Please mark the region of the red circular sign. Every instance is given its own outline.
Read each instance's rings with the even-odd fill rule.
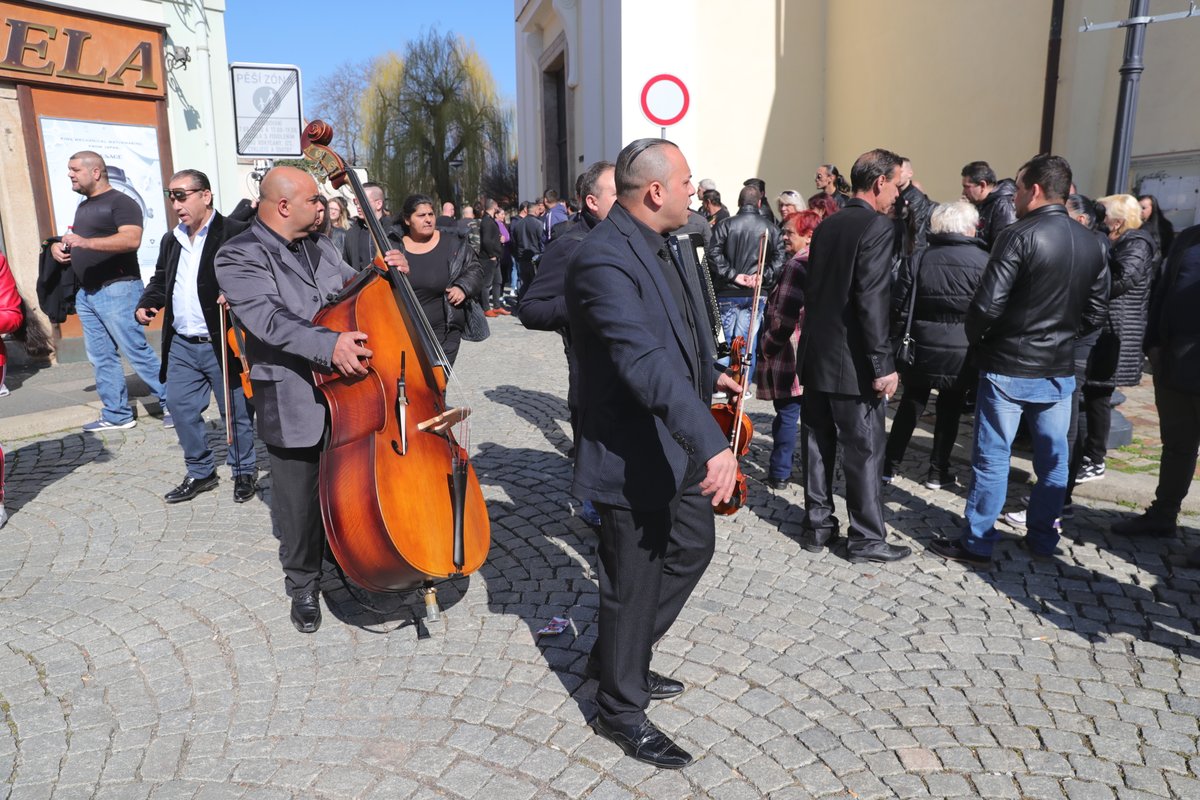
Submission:
[[[670,126],[680,121],[687,113],[690,102],[690,95],[683,81],[674,75],[664,73],[653,77],[646,82],[641,93],[641,107],[646,117],[653,122],[662,126]],[[661,83],[673,84],[678,89],[682,96],[682,102],[677,112],[672,116],[665,116],[664,113],[671,113],[661,108],[657,109],[660,113],[653,112],[648,101],[651,90]]]

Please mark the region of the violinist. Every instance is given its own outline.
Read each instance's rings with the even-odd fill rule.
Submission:
[[[279,553],[294,626],[302,633],[315,633],[321,622],[319,588],[325,540],[318,490],[319,455],[327,433],[327,411],[312,380],[312,370],[334,371],[346,376],[368,374],[362,359],[372,356],[364,332],[329,330],[310,321],[329,296],[356,274],[327,237],[315,235],[322,208],[316,182],[306,171],[281,165],[270,170],[262,180],[257,216],[248,230],[229,240],[216,256],[216,273],[222,291],[246,331],[246,353],[250,366],[259,436],[267,445],[272,477],[271,512],[273,533],[280,543]],[[406,268],[403,255],[389,250],[384,261],[398,268]]]
[[[667,235],[686,223],[692,188],[689,164],[675,145],[663,139],[639,139],[622,150],[614,167],[618,201],[588,236],[566,272],[567,317],[578,362],[579,414],[574,486],[576,496],[592,498],[603,522],[599,534],[600,584],[599,635],[585,670],[589,677],[598,677],[596,731],[635,759],[663,768],[681,768],[693,757],[645,717],[650,699],[665,699],[683,692],[683,684],[650,670],[652,645],[668,631],[712,558],[715,542],[714,506],[731,498],[739,468],[728,442],[709,410],[713,389],[739,392],[738,384],[716,369],[698,271],[684,268],[677,240]]]
[[[478,257],[466,238],[453,227],[437,228],[432,197],[416,193],[405,199],[398,220],[401,232],[393,229],[388,236],[406,256],[406,266],[399,269],[406,273],[424,313],[452,366],[460,346],[468,311],[483,311],[477,306],[473,309],[468,308],[467,298],[476,298],[483,283],[483,269]]]
[[[172,414],[187,470],[183,481],[164,496],[167,503],[188,502],[201,493],[215,488],[218,482],[212,449],[208,445],[203,413],[207,409],[210,393],[216,396],[220,415],[232,414],[233,441],[227,451],[226,462],[232,469],[234,502],[245,503],[256,495],[256,460],[251,412],[238,378],[240,364],[236,358],[229,359],[233,376],[222,376],[222,348],[227,346],[218,313],[219,289],[213,265],[218,250],[226,240],[246,229],[249,223],[228,219],[215,210],[209,178],[201,171],[188,168],[173,175],[164,193],[180,222],[173,231],[162,238],[156,270],[139,299],[134,317],[143,326],[163,312],[161,378],[172,398]],[[226,408],[225,381],[232,385],[232,408]]]

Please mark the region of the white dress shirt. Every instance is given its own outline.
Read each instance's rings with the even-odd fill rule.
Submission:
[[[194,238],[190,238],[187,226],[181,222],[173,232],[181,247],[172,295],[173,324],[175,331],[185,336],[205,337],[210,335],[199,299],[197,282],[200,263],[206,240],[213,217],[212,213]]]

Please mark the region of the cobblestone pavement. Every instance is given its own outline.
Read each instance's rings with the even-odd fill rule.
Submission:
[[[313,636],[297,634],[290,623],[265,500],[235,506],[226,467],[220,488],[183,505],[165,506],[160,497],[184,474],[176,437],[153,420],[100,438],[70,432],[10,444],[9,524],[0,534],[5,556],[0,563],[0,796],[19,798],[658,798],[956,797],[1103,798],[1200,797],[1200,644],[1197,639],[1200,572],[1186,568],[1183,555],[1198,542],[1194,526],[1179,540],[1134,543],[1108,536],[1107,525],[1128,510],[1085,500],[1054,563],[1032,563],[1009,535],[990,571],[973,571],[924,553],[931,536],[954,531],[962,492],[930,491],[902,476],[884,492],[895,539],[915,545],[916,557],[888,567],[852,565],[836,554],[808,555],[794,541],[803,498],[798,488],[771,494],[761,482],[769,444],[759,435],[746,464],[752,487],[751,506],[718,523],[717,556],[677,625],[657,648],[655,667],[687,682],[685,695],[653,705],[649,716],[703,758],[680,772],[659,772],[629,759],[587,727],[595,684],[582,678],[584,661],[595,634],[595,542],[570,495],[564,364],[557,336],[527,333],[507,317],[493,322],[492,340],[465,348],[460,369],[476,386],[474,461],[490,505],[494,548],[482,571],[440,592],[444,613],[420,639],[408,598],[374,597],[382,612],[365,610],[335,579],[326,582],[324,626]],[[534,633],[553,616],[572,618],[568,632],[539,642]],[[755,428],[769,431],[769,405],[753,402]],[[915,454],[904,472],[919,475]]]

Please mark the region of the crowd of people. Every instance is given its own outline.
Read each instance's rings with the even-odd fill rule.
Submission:
[[[375,267],[404,274],[448,369],[464,342],[487,338],[487,320],[515,313],[527,328],[561,333],[567,360],[575,491],[600,539],[600,633],[586,671],[598,681],[596,730],[635,758],[662,767],[683,767],[692,758],[646,718],[647,703],[683,692],[682,683],[650,669],[652,645],[672,626],[714,553],[716,508],[733,498],[740,465],[710,410],[714,397],[747,391],[729,372],[747,371],[757,396],[775,406],[765,484],[772,492],[789,488],[799,456],[804,497],[801,546],[812,553],[836,547],[852,562],[891,562],[911,556],[911,547],[888,542],[882,488],[901,474],[916,425],[936,392],[932,449],[921,479],[933,491],[959,484],[953,456],[963,415],[975,415],[961,535],[929,543],[932,553],[979,567],[990,564],[1006,502],[1011,448],[1022,427],[1031,439],[1037,478],[1024,509],[1005,516],[1029,532],[1022,542],[1033,558],[1053,559],[1075,484],[1104,478],[1113,391],[1140,382],[1145,354],[1152,365],[1164,447],[1157,499],[1144,514],[1111,526],[1125,536],[1173,536],[1200,449],[1200,323],[1192,312],[1200,285],[1200,225],[1176,235],[1153,197],[1116,194],[1093,201],[1079,193],[1064,158],[1039,154],[1004,180],[983,160],[962,167],[962,196],[935,203],[914,178],[911,161],[883,148],[861,154],[846,177],[831,163],[817,166],[812,197],[790,188],[772,198],[761,178],[746,179],[731,212],[712,179],[697,183],[680,148],[663,139],[641,139],[583,171],[566,201],[554,190],[508,210],[491,197],[464,207],[411,193],[392,211],[382,185],[365,183],[363,204],[324,194],[311,174],[293,167],[274,167],[262,180],[259,200],[221,215],[204,172],[184,168],[163,189],[179,222],[162,240],[155,273],[143,288],[136,259],[145,223],[136,204],[111,188],[101,156],[80,151],[66,165],[74,190],[83,196],[70,232],[47,243],[44,269],[80,318],[103,409],[86,433],[134,427],[121,355],[146,383],[183,448],[185,475],[163,501],[188,502],[220,483],[203,415],[213,396],[227,425],[234,500],[246,503],[258,492],[253,426],[270,456],[272,521],[295,628],[309,634],[318,630],[324,530],[316,486],[330,423],[312,371],[366,376],[373,346],[364,332],[331,330],[312,319],[347,282]],[[0,257],[0,329],[39,347],[5,261]],[[848,520],[834,516],[834,473],[841,448]],[[149,347],[143,328],[158,316],[163,322],[162,358]],[[889,434],[885,411],[897,406]]]

